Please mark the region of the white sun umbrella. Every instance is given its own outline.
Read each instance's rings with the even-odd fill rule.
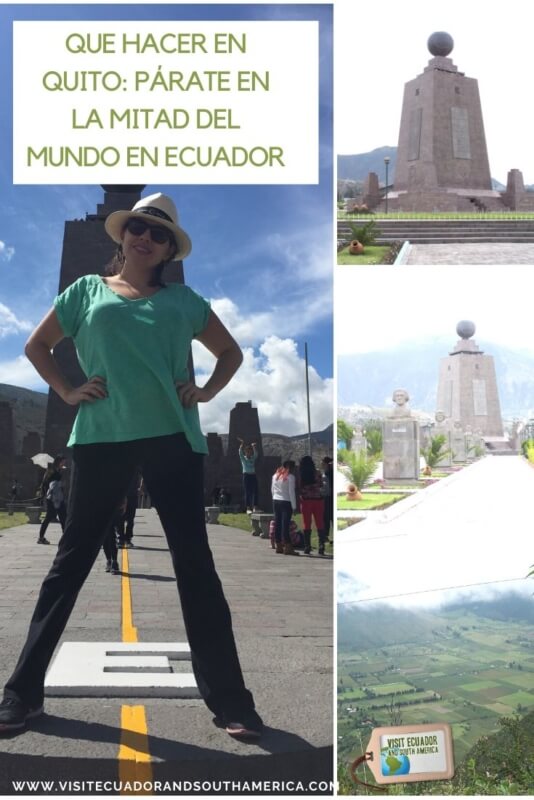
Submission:
[[[45,469],[49,466],[48,465],[54,461],[54,458],[46,453],[40,453],[31,457],[31,461],[35,464]]]

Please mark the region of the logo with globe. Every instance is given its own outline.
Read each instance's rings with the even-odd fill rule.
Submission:
[[[381,757],[380,755],[382,775],[394,777],[409,774],[410,770],[410,761],[408,756],[404,754],[399,754],[387,746],[381,750]]]

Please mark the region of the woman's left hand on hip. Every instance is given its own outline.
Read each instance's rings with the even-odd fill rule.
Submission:
[[[213,395],[206,389],[198,386],[192,382],[181,383],[176,381],[175,385],[180,401],[185,408],[190,408],[199,403],[211,401]]]

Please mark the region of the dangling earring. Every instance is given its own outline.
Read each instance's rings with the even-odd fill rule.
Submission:
[[[125,259],[124,255],[123,250],[122,243],[118,245],[117,252],[117,259],[123,264]]]

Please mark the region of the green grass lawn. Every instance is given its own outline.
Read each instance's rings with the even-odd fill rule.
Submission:
[[[249,515],[244,513],[234,514],[221,513],[219,516],[219,524],[237,528],[251,534],[252,527]],[[313,550],[317,551],[318,545],[318,539],[316,530],[312,529],[311,544]],[[300,531],[302,529],[302,518],[301,514],[297,514],[292,517]],[[327,544],[325,550],[326,554],[333,555],[333,544]],[[332,531],[330,535],[332,537]]]
[[[337,261],[338,265],[368,265],[385,263],[385,259],[390,250],[390,246],[366,245],[364,253],[355,255],[350,254],[348,247],[340,251],[337,255]]]
[[[28,518],[24,512],[16,512],[12,515],[10,515],[6,512],[0,512],[0,530],[18,526],[24,524],[28,523]]]
[[[394,494],[385,494],[387,493],[375,494],[369,493],[364,495],[361,500],[348,500],[343,496],[338,496],[337,501],[337,506],[338,510],[361,510],[380,509],[385,508],[403,498],[406,495]]]

